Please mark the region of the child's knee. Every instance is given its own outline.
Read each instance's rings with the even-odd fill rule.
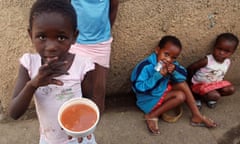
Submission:
[[[220,93],[216,91],[211,91],[213,92],[209,92],[206,96],[207,100],[215,100],[216,101],[220,99],[221,95]]]
[[[227,90],[229,95],[233,94],[235,91],[236,91],[234,86],[230,86],[230,88],[229,86]]]
[[[235,87],[233,86],[229,86],[224,88],[223,88],[219,90],[220,94],[223,96],[229,96],[235,93]]]
[[[179,91],[176,98],[177,98],[179,102],[183,103],[186,99],[186,96],[184,92],[183,91]]]

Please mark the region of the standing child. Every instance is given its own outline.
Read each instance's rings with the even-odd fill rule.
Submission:
[[[176,60],[180,53],[182,48],[181,44],[178,38],[171,36],[164,36],[160,41],[154,52],[148,57],[139,63],[134,69],[132,73],[131,78],[133,89],[136,94],[137,100],[137,106],[145,113],[144,118],[145,116],[146,123],[150,131],[154,134],[159,134],[158,124],[158,120],[161,115],[165,112],[176,107],[186,101],[192,113],[191,124],[194,126],[198,126],[215,127],[216,125],[213,121],[201,115],[197,107],[196,107],[194,99],[190,89],[185,81],[186,79],[186,71],[184,67],[180,66]]]
[[[191,64],[188,68],[189,78],[191,81],[191,87],[193,92],[198,95],[206,101],[208,107],[213,108],[216,106],[216,101],[222,96],[228,96],[234,93],[235,89],[233,85],[228,81],[224,80],[224,77],[229,68],[230,64],[230,59],[229,59],[231,56],[235,51],[238,45],[239,41],[237,37],[231,33],[221,33],[217,38],[214,45],[212,53],[197,61]]]
[[[19,63],[21,63],[17,80],[9,110],[11,118],[17,119],[25,113],[33,97],[35,104],[37,113],[40,124],[40,144],[59,144],[68,143],[66,144],[89,143],[94,144],[96,143],[93,135],[89,135],[88,137],[80,138],[72,138],[65,134],[58,123],[57,118],[58,111],[61,105],[68,100],[75,97],[82,97],[81,83],[84,79],[84,75],[89,71],[94,69],[94,63],[89,59],[85,58],[69,53],[70,46],[74,43],[78,34],[77,25],[76,14],[73,7],[65,0],[37,0],[33,5],[31,9],[29,21],[29,27],[28,31],[33,45],[38,53],[36,54],[25,53],[21,58]]]
[[[118,0],[69,0],[75,9],[76,10],[78,22],[77,27],[80,31],[75,44],[71,47],[70,51],[74,53],[80,54],[92,58],[95,64],[95,70],[91,74],[86,77],[86,82],[83,88],[84,95],[94,100],[99,107],[101,113],[104,111],[105,104],[106,84],[108,69],[110,66],[110,62],[111,44],[113,39],[112,37],[111,30],[116,18],[119,3]],[[90,82],[87,80],[90,79]]]

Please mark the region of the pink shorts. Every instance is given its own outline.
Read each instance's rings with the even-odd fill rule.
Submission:
[[[226,80],[222,81],[208,83],[204,83],[194,84],[191,86],[192,90],[194,93],[202,95],[202,96],[210,92],[211,91],[225,87],[229,86],[232,84],[228,81],[224,81]]]
[[[153,108],[151,111],[153,111],[157,109],[162,105],[163,101],[167,94],[172,88],[172,87],[169,83],[167,87],[167,88],[163,94],[163,95],[158,102]]]
[[[109,68],[110,66],[110,62],[111,44],[113,39],[112,37],[107,41],[95,44],[82,44],[76,43],[71,46],[70,51],[71,53],[75,53],[81,55],[92,58],[93,62],[98,64],[104,67]]]

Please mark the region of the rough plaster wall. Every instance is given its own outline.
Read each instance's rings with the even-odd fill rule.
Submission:
[[[18,60],[21,55],[26,52],[31,50],[31,45],[30,41],[28,37],[27,30],[28,15],[29,7],[33,2],[30,0],[18,1],[20,0],[0,0],[0,60],[0,74],[1,72],[0,79],[0,99],[2,107],[6,109],[9,103],[11,96],[14,84],[15,79],[17,75],[18,67]]]
[[[192,62],[204,56],[208,52],[210,52],[212,44],[216,36],[217,35],[222,32],[232,32],[240,37],[240,4],[239,0],[160,0],[162,1],[154,0],[150,0],[146,1],[142,0],[122,0],[120,6],[117,20],[114,27],[114,38],[111,62],[111,66],[108,87],[108,93],[112,94],[124,91],[130,91],[129,77],[132,69],[137,62],[149,54],[155,47],[161,37],[167,34],[176,35],[181,41],[183,45],[183,50],[180,57],[178,59],[183,66],[187,66]],[[234,82],[239,84],[239,77],[238,73],[240,64],[237,60],[240,55],[240,50],[238,50],[232,58],[234,67],[231,68],[226,78]]]
[[[154,48],[161,37],[167,34],[175,35],[180,38],[184,47],[179,60],[183,65],[187,66],[190,62],[202,57],[206,53],[210,51],[212,43],[216,35],[222,32],[232,32],[240,37],[240,0],[162,0],[120,0],[119,11],[113,31],[114,40],[112,49],[111,62],[111,67],[108,79],[107,90],[108,95],[129,92],[130,86],[129,77],[132,69],[138,61],[148,55]],[[0,103],[5,111],[8,106],[16,77],[18,68],[18,60],[21,55],[26,52],[32,51],[31,44],[27,34],[28,16],[29,8],[34,0],[0,0],[0,66],[1,64],[0,73]],[[233,66],[227,76],[227,78],[234,82],[239,84],[239,72],[240,62],[236,60],[240,57],[240,49],[233,55]]]

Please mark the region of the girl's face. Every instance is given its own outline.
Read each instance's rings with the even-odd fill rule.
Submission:
[[[62,61],[66,60],[66,57],[68,53],[68,51],[71,45],[75,42],[78,32],[73,29],[70,19],[60,14],[53,12],[48,12],[44,13],[44,12],[34,17],[32,25],[32,27],[29,31],[29,34],[34,47],[36,48],[36,50],[40,55],[43,61],[44,62],[45,62],[55,57],[59,57],[57,58]]]
[[[232,41],[221,39],[223,40],[219,40],[215,46],[213,50],[213,55],[216,61],[222,63],[225,59],[230,57],[234,52],[235,51],[235,47],[236,43]]]
[[[158,61],[164,61],[162,62],[169,64],[167,63],[172,63],[176,60],[179,55],[181,51],[181,49],[175,45],[170,42],[167,42],[164,47],[160,49],[158,46],[155,51],[157,55]]]

